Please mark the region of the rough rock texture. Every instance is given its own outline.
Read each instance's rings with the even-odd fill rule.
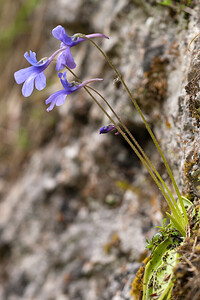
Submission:
[[[164,206],[161,195],[146,171],[121,137],[113,135],[99,136],[98,131],[100,126],[108,124],[108,120],[83,90],[69,96],[64,105],[47,114],[43,102],[49,94],[61,88],[53,69],[47,74],[50,84],[44,92],[35,92],[29,104],[21,97],[20,88],[14,84],[8,104],[7,93],[3,93],[2,102],[6,108],[1,124],[7,129],[6,142],[2,152],[0,191],[1,195],[0,210],[0,299],[16,300],[20,299],[55,300],[121,300],[130,299],[130,284],[138,267],[141,256],[145,249],[145,239],[153,234],[153,227],[162,220],[158,202]],[[107,1],[60,0],[56,1],[41,2],[32,15],[33,28],[30,41],[26,33],[24,40],[16,50],[18,57],[30,47],[35,51],[40,47],[40,56],[46,56],[58,47],[58,42],[51,37],[51,29],[58,24],[65,26],[69,34],[80,32],[88,33],[101,32],[109,36],[110,40],[97,40],[120,71],[155,132],[174,172],[179,187],[185,193],[191,193],[191,199],[198,196],[199,144],[199,38],[192,44],[190,52],[186,51],[190,41],[199,31],[199,5],[194,4],[189,14],[181,11],[159,6],[153,1],[131,1],[127,0]],[[77,66],[76,72],[82,80],[94,77],[103,77],[105,82],[94,85],[101,92],[120,115],[168,182],[167,174],[141,120],[121,84],[100,53],[86,42],[73,50]],[[21,68],[21,61],[17,61],[15,70]],[[5,136],[5,132],[0,132],[1,139]],[[11,109],[15,102],[15,112]]]

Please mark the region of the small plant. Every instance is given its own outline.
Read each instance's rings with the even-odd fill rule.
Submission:
[[[172,214],[166,213],[170,220],[170,224],[166,226],[166,219],[163,220],[163,227],[159,227],[160,231],[148,244],[147,248],[151,249],[154,255],[148,264],[146,270],[144,277],[144,284],[146,288],[143,295],[147,295],[145,299],[154,294],[161,294],[162,290],[154,291],[155,288],[154,283],[150,289],[148,288],[152,270],[150,266],[153,262],[158,261],[158,255],[160,258],[160,265],[162,261],[161,257],[167,253],[164,252],[169,251],[169,245],[175,245],[169,255],[174,255],[174,250],[180,243],[186,235],[188,223],[188,218],[185,206],[185,201],[181,195],[171,170],[154,134],[147,122],[139,106],[133,97],[131,92],[124,80],[122,76],[105,53],[93,40],[94,37],[109,39],[105,35],[98,33],[86,35],[79,33],[69,37],[62,26],[58,25],[52,32],[53,36],[61,42],[60,48],[56,51],[48,58],[44,58],[37,61],[35,52],[30,51],[29,55],[27,51],[24,56],[31,65],[30,67],[15,72],[14,76],[17,83],[19,84],[23,83],[22,92],[23,96],[27,97],[31,95],[35,86],[40,91],[46,87],[46,79],[44,71],[57,56],[56,71],[59,71],[58,76],[64,88],[52,94],[45,102],[50,106],[46,109],[49,113],[55,106],[63,105],[66,99],[66,96],[82,88],[89,94],[92,99],[109,119],[112,124],[104,126],[100,129],[100,134],[104,134],[113,131],[117,134],[121,134],[146,168],[160,190],[167,202]],[[172,191],[171,191],[142,148],[132,134],[107,100],[96,90],[87,84],[96,81],[103,80],[99,78],[92,79],[82,82],[72,70],[77,66],[71,54],[71,48],[85,41],[90,41],[104,57],[115,73],[118,79],[122,84],[143,121],[163,161],[175,190],[178,200],[176,201]],[[69,83],[67,80],[67,71],[72,73],[76,81]],[[167,274],[163,272],[161,278],[167,283],[165,292],[169,289],[168,280],[164,279]],[[113,118],[102,105],[100,101],[103,101],[114,116]],[[65,68],[68,70],[63,73],[59,72]],[[169,3],[172,1],[165,1],[163,4]]]
[[[193,0],[181,0],[183,1],[177,0],[159,0],[161,1],[157,0],[159,1],[157,3],[164,6],[168,6],[169,7],[178,10],[176,9],[184,10],[185,8],[190,6],[192,1]]]

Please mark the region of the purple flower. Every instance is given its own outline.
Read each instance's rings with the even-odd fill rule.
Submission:
[[[64,104],[67,95],[68,95],[74,92],[83,87],[87,84],[94,81],[99,81],[104,79],[97,78],[88,80],[80,84],[76,85],[74,82],[70,83],[67,81],[66,76],[66,72],[65,70],[64,74],[60,72],[58,74],[59,77],[64,89],[61,90],[54,93],[47,99],[46,99],[45,103],[50,105],[47,109],[48,112],[52,110],[56,104],[56,106],[60,106]]]
[[[119,134],[119,132],[116,127],[115,125],[106,125],[108,126],[104,126],[100,128],[99,134],[104,134],[116,129],[118,131],[114,134],[117,135]]]
[[[35,87],[40,91],[46,87],[46,79],[45,75],[43,71],[47,68],[50,63],[52,59],[51,58],[47,59],[44,59],[38,62],[36,58],[36,53],[31,51],[30,52],[30,56],[27,51],[24,55],[25,59],[33,66],[26,68],[22,69],[14,73],[14,77],[18,85],[19,84],[24,83],[22,89],[22,93],[24,97],[27,97],[31,95],[33,91],[34,85],[35,82]]]
[[[67,66],[71,69],[75,68],[76,67],[76,63],[75,63],[70,51],[70,48],[80,43],[85,40],[87,39],[79,37],[75,34],[74,36],[70,37],[67,34],[64,28],[60,25],[59,25],[53,29],[52,32],[53,36],[57,39],[61,41],[61,49],[65,47],[66,49],[58,56],[57,61],[56,70],[59,71],[65,67],[66,66]],[[108,39],[108,37],[104,35],[99,33],[94,33],[96,34],[90,34],[85,36],[88,38],[99,37],[103,37]]]

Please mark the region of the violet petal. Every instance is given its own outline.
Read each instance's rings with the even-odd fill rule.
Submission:
[[[16,80],[17,84],[20,84],[27,80],[30,75],[31,77],[32,72],[33,74],[34,68],[33,66],[30,67],[24,68],[20,70],[15,72],[14,74],[15,82]]]
[[[74,69],[76,67],[76,63],[75,63],[70,51],[70,48],[68,48],[65,50],[58,56],[57,61],[56,70],[59,71],[66,67],[67,65],[70,69]]]
[[[45,72],[42,72],[38,74],[35,79],[35,85],[36,89],[40,91],[46,87],[46,77],[44,73]]]
[[[34,85],[34,83],[35,77],[31,76],[33,77],[29,77],[24,83],[22,89],[22,93],[24,97],[27,97],[31,95],[33,91]]]
[[[61,90],[61,91],[56,92],[52,94],[49,98],[45,100],[45,102],[48,106],[49,103],[50,105],[47,109],[48,112],[52,110],[56,104],[56,106],[58,106],[62,105],[65,101],[65,99],[67,95],[65,90]]]
[[[115,129],[116,129],[115,125],[106,125],[108,126],[104,126],[100,128],[99,134],[104,134],[109,132]]]
[[[66,33],[65,29],[60,25],[59,25],[53,29],[52,32],[53,36],[57,39],[64,43],[65,45],[70,46],[72,41],[71,39]]]
[[[39,65],[38,64],[36,57],[36,53],[31,51],[30,49],[30,56],[27,51],[24,55],[24,56],[27,61],[32,65],[35,66]]]

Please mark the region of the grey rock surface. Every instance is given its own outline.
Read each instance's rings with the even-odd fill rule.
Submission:
[[[161,222],[160,206],[164,205],[162,197],[145,169],[120,136],[98,134],[99,127],[110,123],[84,91],[80,90],[77,94],[69,95],[65,105],[56,109],[58,115],[53,136],[32,152],[16,179],[2,187],[2,198],[0,204],[0,300],[129,300],[131,283],[138,268],[141,254],[145,251],[145,239],[151,237],[154,232],[153,227]],[[49,35],[52,28],[58,24],[62,24],[69,34],[81,31],[85,33],[101,32],[109,36],[110,40],[96,40],[116,65],[142,109],[172,167],[177,181],[182,192],[190,192],[195,197],[199,196],[198,181],[199,159],[199,118],[198,114],[199,86],[198,70],[192,73],[191,68],[199,66],[199,40],[194,41],[190,52],[186,51],[190,41],[199,31],[199,4],[194,5],[193,14],[175,13],[171,17],[169,8],[157,6],[154,2],[121,0],[115,1],[86,1],[80,0],[68,1],[54,1],[50,0],[44,12],[45,34]],[[159,156],[147,134],[145,127],[120,83],[99,52],[85,42],[72,51],[78,65],[76,72],[82,80],[95,77],[104,77],[103,83],[94,85],[106,98],[119,114],[142,145],[167,182],[169,181]],[[58,46],[58,42],[49,37],[42,49],[43,53]],[[50,77],[52,83],[48,88],[48,93],[58,90],[60,86],[56,77]],[[47,95],[41,93],[37,98]],[[191,82],[189,88],[184,88]]]

